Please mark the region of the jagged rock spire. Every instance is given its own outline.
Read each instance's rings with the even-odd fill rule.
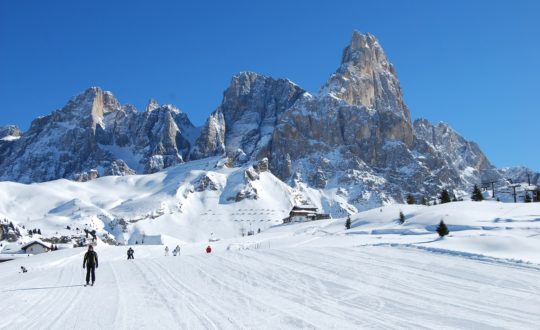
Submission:
[[[376,38],[369,33],[363,34],[354,30],[350,43],[343,51],[341,65],[337,70],[328,80],[321,90],[321,94],[327,94],[345,101],[348,105],[364,106],[373,111],[395,113],[411,124],[410,113],[403,100],[400,84],[393,66],[388,60],[382,48]]]
[[[159,105],[156,99],[151,98],[148,103],[145,109],[146,112],[150,112],[158,108],[159,106]]]

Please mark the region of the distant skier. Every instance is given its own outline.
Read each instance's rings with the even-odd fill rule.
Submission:
[[[27,269],[23,266],[21,266],[21,271],[22,273],[26,273],[27,271]]]
[[[168,256],[169,254],[169,249],[167,245],[165,248],[165,256]]]
[[[127,251],[127,257],[128,261],[130,259],[134,259],[134,250],[130,247]]]
[[[181,249],[179,245],[177,245],[175,249],[176,252],[175,256],[177,255],[179,256],[181,252]]]
[[[95,269],[98,268],[98,258],[97,254],[94,250],[93,252],[93,247],[94,246],[90,245],[88,247],[88,251],[85,253],[83,261],[83,270],[86,266],[87,271],[86,278],[86,285],[89,285],[90,279],[90,275],[92,280],[91,284],[93,287],[95,280]]]
[[[206,249],[206,253],[211,253],[212,249],[210,245],[208,245]]]

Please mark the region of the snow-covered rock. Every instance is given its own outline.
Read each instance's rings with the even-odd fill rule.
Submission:
[[[145,112],[137,112],[133,106],[127,105],[122,106],[110,92],[93,87],[74,97],[61,109],[55,111],[49,115],[35,119],[27,132],[19,135],[16,130],[11,130],[10,136],[19,137],[6,142],[6,136],[0,146],[0,179],[26,183],[39,182],[62,178],[85,180],[104,175],[123,175],[137,173],[153,173],[189,159],[190,147],[199,134],[198,129],[193,126],[188,117],[173,105],[159,105],[152,100]]]
[[[194,154],[195,158],[207,157],[224,153],[241,163],[251,159],[262,159],[268,155],[274,129],[281,114],[292,106],[295,102],[305,91],[287,79],[276,79],[251,72],[242,72],[232,78],[230,86],[225,90],[222,103],[214,113],[209,118],[197,143],[197,148]]]
[[[324,191],[321,196],[340,188],[342,201],[357,209],[369,208],[375,204],[404,200],[406,194],[434,196],[443,188],[459,191],[481,180],[482,175],[497,173],[475,143],[467,141],[446,125],[433,126],[423,119],[413,126],[408,108],[406,107],[394,67],[390,64],[377,40],[371,35],[354,32],[350,44],[344,50],[341,65],[315,96],[305,94],[289,109],[281,115],[274,133],[269,157],[271,170],[281,179],[294,185],[303,182],[309,187]],[[336,204],[337,200],[333,198],[323,203]]]

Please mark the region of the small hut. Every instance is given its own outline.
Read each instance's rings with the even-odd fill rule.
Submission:
[[[35,240],[21,247],[22,250],[29,254],[38,254],[47,252],[51,250],[51,248],[48,244],[43,242],[39,240]]]

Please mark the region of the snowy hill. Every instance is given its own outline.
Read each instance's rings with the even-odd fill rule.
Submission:
[[[81,267],[84,248],[61,250],[0,264],[0,302],[4,316],[0,320],[0,328],[95,328],[188,329],[211,328],[221,329],[390,328],[449,328],[472,329],[486,328],[535,329],[540,322],[540,298],[537,293],[540,289],[540,209],[537,204],[507,204],[492,202],[458,202],[430,207],[395,205],[369,211],[353,216],[353,226],[349,231],[344,228],[345,219],[318,221],[275,226],[255,236],[228,238],[212,243],[213,253],[203,253],[207,242],[182,243],[182,256],[163,256],[163,246],[135,246],[135,260],[125,260],[127,248],[98,244],[99,265],[95,287],[82,287],[84,273]],[[432,229],[442,216],[451,228],[450,237],[440,240]],[[396,222],[400,208],[408,218],[403,226]],[[28,268],[28,273],[19,273],[21,264]]]
[[[143,243],[143,236],[161,236],[156,243],[166,242],[172,237],[180,242],[206,241],[212,232],[219,238],[240,236],[241,231],[264,229],[282,222],[294,204],[299,202],[292,189],[281,182],[261,166],[264,162],[240,168],[228,168],[220,158],[208,158],[203,160],[186,163],[155,174],[118,177],[105,177],[83,183],[64,180],[28,185],[9,182],[0,182],[0,218],[5,218],[27,228],[40,228],[44,237],[81,236],[84,229],[96,230],[100,239],[112,239],[120,243]]]
[[[234,239],[251,232],[266,231],[281,223],[294,205],[310,202],[320,209],[342,208],[345,202],[341,205],[324,204],[329,200],[340,201],[340,194],[321,196],[320,191],[302,185],[292,188],[282,182],[267,170],[266,160],[239,167],[228,167],[227,158],[213,157],[181,164],[153,174],[118,177],[104,177],[88,182],[75,182],[62,179],[43,183],[29,185],[0,181],[0,218],[14,223],[23,237],[12,236],[12,240],[22,243],[40,237],[54,243],[80,244],[86,237],[85,230],[96,231],[99,240],[112,244],[173,244],[208,241],[211,235],[215,239]],[[535,225],[540,220],[540,203],[501,203],[487,201],[483,202],[458,202],[428,207],[416,205],[389,205],[352,215],[353,227],[347,235],[357,235],[366,239],[366,243],[409,244],[434,233],[435,227],[442,218],[449,226],[455,242],[459,241],[456,251],[467,245],[465,252],[484,254],[495,257],[533,261],[529,257],[539,251],[535,239],[538,229]],[[348,214],[336,211],[337,219],[329,221],[326,230],[342,231],[344,218]],[[447,241],[435,241],[422,246],[449,248]],[[403,225],[396,223],[400,209],[405,213],[406,221]],[[40,229],[41,235],[28,236],[27,229]],[[487,248],[494,241],[501,245],[494,249]],[[518,249],[512,253],[512,246]]]

